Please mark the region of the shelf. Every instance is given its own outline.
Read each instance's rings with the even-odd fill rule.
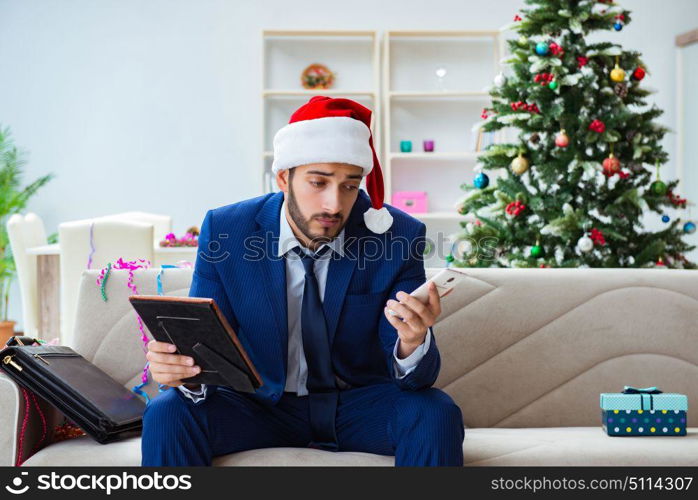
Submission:
[[[499,32],[487,30],[455,31],[415,30],[403,30],[399,31],[389,31],[388,34],[390,37],[401,38],[421,37],[434,38],[453,38],[486,37],[491,37],[495,38],[499,36]]]
[[[303,38],[308,37],[312,38],[323,37],[329,37],[333,38],[342,37],[365,37],[372,38],[377,34],[373,31],[334,31],[312,30],[265,30],[262,35],[269,38]]]
[[[390,159],[404,159],[427,160],[438,160],[442,161],[457,160],[472,160],[476,159],[478,155],[483,154],[480,152],[412,152],[408,153],[391,153],[388,155]]]
[[[388,93],[391,98],[400,99],[421,99],[444,98],[469,98],[467,99],[478,98],[489,99],[489,93],[482,91],[462,91],[458,92],[454,91],[392,91]]]
[[[356,90],[356,91],[336,89],[309,89],[287,90],[277,90],[267,89],[262,91],[262,95],[265,97],[284,97],[307,96],[321,95],[334,96],[339,96],[348,95],[357,96],[359,95],[364,96],[375,97],[375,92],[368,90]]]

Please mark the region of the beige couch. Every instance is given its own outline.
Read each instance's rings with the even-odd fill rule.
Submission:
[[[442,358],[442,368],[436,385],[449,393],[461,407],[466,428],[463,449],[465,465],[698,465],[698,275],[695,271],[618,269],[468,269],[468,284],[443,302],[444,311],[434,330]],[[81,287],[74,348],[129,388],[137,384],[145,361],[134,312],[127,302],[126,273],[113,271],[107,285],[108,302],[102,301],[96,282],[97,271],[84,271]],[[688,435],[684,437],[607,437],[600,426],[599,393],[621,391],[624,385],[657,386],[665,391],[689,394]],[[140,437],[101,446],[87,436],[44,446],[26,460],[25,465],[140,465]],[[309,449],[269,448],[216,457],[213,465],[393,465],[393,457],[361,453],[333,453]],[[14,465],[18,452],[18,434],[25,414],[21,392],[4,374],[0,376],[0,465]],[[192,271],[184,269],[166,269],[161,279],[167,295],[187,295]],[[22,446],[25,457],[29,455],[41,436],[42,426],[35,418],[29,419]],[[137,271],[135,281],[141,294],[156,294],[156,270]],[[150,394],[157,394],[157,383],[150,382]],[[54,411],[48,423],[59,420]]]

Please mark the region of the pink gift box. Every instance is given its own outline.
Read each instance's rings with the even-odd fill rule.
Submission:
[[[392,205],[408,213],[423,213],[427,212],[427,193],[423,191],[399,191],[392,194]]]

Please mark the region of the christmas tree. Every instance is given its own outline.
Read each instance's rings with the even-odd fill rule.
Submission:
[[[663,111],[644,102],[651,91],[642,86],[647,70],[639,52],[625,51],[617,44],[606,42],[587,44],[584,36],[595,30],[619,31],[631,21],[630,12],[610,1],[578,0],[525,0],[531,8],[523,9],[508,28],[516,30],[520,38],[507,40],[511,56],[504,61],[505,71],[497,76],[490,91],[491,105],[483,110],[482,121],[475,126],[485,133],[508,128],[517,132],[518,142],[491,144],[480,153],[474,184],[462,184],[465,194],[458,207],[459,213],[475,215],[475,222],[461,223],[463,230],[454,237],[453,253],[446,260],[459,267],[642,267],[697,268],[683,254],[696,248],[681,240],[696,227],[693,222],[667,216],[665,206],[685,211],[689,202],[675,193],[678,180],[666,183],[660,179],[660,167],[669,160],[660,143],[668,129],[654,121]],[[641,219],[644,212],[662,220],[667,227],[655,232],[645,231]],[[487,170],[500,174],[490,186]]]

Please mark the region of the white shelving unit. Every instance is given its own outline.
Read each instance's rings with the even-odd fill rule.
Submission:
[[[427,224],[427,236],[434,244],[434,253],[426,259],[426,266],[444,266],[444,258],[451,252],[447,237],[460,229],[459,221],[474,219],[457,214],[456,203],[465,193],[459,186],[465,182],[472,182],[477,158],[477,134],[471,131],[474,124],[481,120],[481,110],[491,102],[487,90],[496,74],[500,71],[500,58],[503,51],[503,44],[498,31],[388,31],[383,40],[383,91],[385,154],[384,168],[386,189],[386,201],[391,202],[393,194],[400,191],[427,191],[428,212],[413,215]],[[412,140],[412,152],[400,153],[401,140]],[[423,140],[434,140],[434,152],[423,152]]]
[[[372,31],[264,30],[263,35],[262,76],[262,113],[263,139],[261,186],[264,193],[278,190],[271,168],[273,160],[273,138],[275,133],[287,123],[292,113],[314,95],[324,95],[352,99],[373,110],[372,129],[377,156],[382,157],[382,141],[379,124],[381,113],[380,86],[380,43],[377,31]],[[329,89],[308,90],[301,86],[301,72],[311,63],[325,64],[336,75],[334,85]]]

